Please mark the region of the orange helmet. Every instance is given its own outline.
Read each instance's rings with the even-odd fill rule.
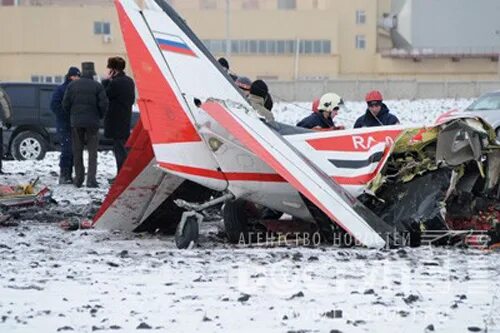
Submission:
[[[379,91],[375,90],[371,91],[366,95],[365,100],[366,102],[375,101],[381,101],[383,100],[383,96],[382,95]]]

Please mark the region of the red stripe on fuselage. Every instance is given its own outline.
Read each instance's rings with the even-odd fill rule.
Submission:
[[[221,180],[236,181],[249,181],[272,182],[287,182],[284,178],[278,174],[268,173],[255,173],[233,172],[225,172],[175,164],[160,162],[159,165],[169,171],[177,172],[197,176]],[[337,176],[330,177],[341,185],[355,185],[364,186],[376,176],[380,167],[379,165],[376,170],[369,174],[351,177]]]
[[[160,143],[168,143],[202,141],[192,123],[179,102],[169,83],[164,76],[144,42],[120,3],[115,0],[115,6],[117,10],[128,57],[132,68],[136,85],[142,101],[141,118],[144,123],[144,128],[148,131],[153,144]]]
[[[168,170],[191,175],[222,180],[235,181],[251,181],[274,182],[286,182],[279,174],[261,173],[233,172],[224,172],[215,170],[199,168],[195,167],[175,164],[162,162],[158,162],[160,166]]]

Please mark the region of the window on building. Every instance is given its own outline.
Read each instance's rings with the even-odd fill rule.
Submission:
[[[322,41],[320,40],[314,40],[313,43],[313,53],[318,54],[323,53],[322,46]]]
[[[53,81],[53,77],[51,76],[45,76],[45,83],[52,83]]]
[[[294,40],[286,40],[285,43],[285,53],[295,53],[296,51],[296,41]]]
[[[203,9],[217,9],[217,1],[215,0],[200,0],[200,8]]]
[[[357,10],[356,13],[356,24],[365,24],[366,22],[366,14],[364,10]]]
[[[267,47],[267,54],[274,55],[276,54],[276,47],[277,41],[273,40],[268,40],[266,41]]]
[[[250,40],[249,43],[248,52],[251,53],[255,53],[253,54],[257,53],[257,44],[258,46],[257,40]]]
[[[102,28],[103,26],[103,34],[108,35],[111,33],[110,28],[110,23],[108,22],[101,22],[103,23]]]
[[[231,43],[231,53],[237,54],[240,53],[240,48],[239,46],[240,44],[238,40],[232,40]]]
[[[313,54],[313,41],[311,40],[308,40],[304,41],[304,52],[302,53],[309,54]]]
[[[313,9],[318,9],[319,7],[319,1],[317,0],[313,0],[313,1],[312,5]]]
[[[31,82],[35,83],[39,83],[40,81],[40,76],[38,75],[32,75],[31,78]]]
[[[278,9],[287,10],[291,10],[296,9],[296,0],[278,0]]]
[[[230,40],[231,52],[234,54],[249,54],[274,55],[295,54],[296,52],[297,41],[293,40],[245,40]],[[302,54],[331,54],[331,40],[300,40],[299,47],[299,52]],[[204,40],[203,42],[210,52],[214,54],[221,54],[225,52],[226,41],[222,39],[216,40]]]
[[[278,54],[284,54],[285,52],[285,41],[283,40],[278,40],[276,46],[277,55]]]
[[[257,0],[243,0],[242,7],[244,9],[252,10],[257,9],[259,9],[259,1]]]
[[[110,28],[110,23],[108,22],[97,21],[95,22],[94,23],[94,34],[97,35],[108,35],[111,33]]]
[[[278,76],[270,75],[258,75],[257,74],[256,79],[258,79],[266,81],[278,80]]]
[[[356,35],[355,44],[357,49],[365,49],[366,47],[366,43],[365,36],[363,35]]]
[[[216,40],[211,42],[214,44],[212,46],[214,50],[215,53],[224,53],[226,50],[226,45],[225,40]]]
[[[247,54],[245,53],[249,53],[249,41],[247,40],[241,40],[239,41],[240,49],[240,53]]]
[[[267,54],[267,41],[265,40],[259,40],[258,43],[258,53],[261,54]]]
[[[62,83],[63,81],[63,76],[57,75],[59,76],[55,76],[54,78],[54,82],[57,83]]]
[[[331,41],[329,40],[323,40],[322,43],[322,53],[325,54],[331,54]]]

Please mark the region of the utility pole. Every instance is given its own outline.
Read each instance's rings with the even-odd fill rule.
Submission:
[[[231,15],[230,6],[230,0],[226,0],[226,25],[225,52],[225,56],[228,61],[231,55],[231,49],[230,30]]]
[[[300,45],[301,41],[300,38],[297,37],[296,42],[295,54],[294,65],[294,77],[295,81],[297,81],[299,76],[299,67],[300,49]]]

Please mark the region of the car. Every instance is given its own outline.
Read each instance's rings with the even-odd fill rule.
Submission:
[[[473,114],[478,117],[490,124],[495,131],[498,141],[500,141],[500,91],[494,91],[482,95],[463,111]]]
[[[57,86],[56,84],[40,83],[30,83],[0,82],[0,88],[4,90],[10,101],[12,108],[12,114],[10,122],[11,127],[3,131],[3,147],[7,157],[11,157],[17,160],[31,160],[36,159],[40,160],[44,158],[47,151],[58,150],[59,140],[56,130],[56,120],[55,115],[50,108],[50,104],[53,93]],[[103,127],[101,122],[99,146],[100,150],[112,149],[112,141],[104,137],[103,132]],[[132,115],[132,127],[136,124],[139,114],[135,106]]]

